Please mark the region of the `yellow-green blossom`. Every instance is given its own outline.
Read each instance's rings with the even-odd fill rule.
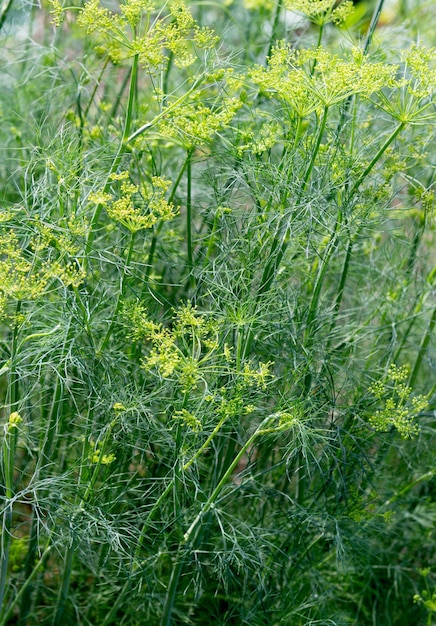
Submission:
[[[339,104],[352,95],[358,94],[367,97],[380,90],[395,83],[396,67],[380,63],[370,63],[358,48],[353,49],[344,59],[322,48],[295,51],[289,43],[282,42],[273,49],[266,68],[259,66],[254,68],[251,73],[252,80],[268,97],[276,97],[287,103],[302,119],[315,111],[319,112],[324,108]]]
[[[176,216],[178,212],[174,205],[165,199],[165,194],[172,183],[164,177],[152,177],[149,185],[145,184],[140,187],[130,181],[128,172],[113,173],[110,178],[114,183],[119,182],[119,191],[111,193],[100,191],[91,193],[88,198],[90,202],[104,206],[110,218],[122,224],[132,233],[153,227],[157,222],[170,220]]]
[[[97,449],[90,455],[90,459],[93,464],[97,464],[98,463],[103,465],[107,465],[111,464],[115,459],[116,461],[116,456],[113,454],[104,454],[102,455],[100,450],[98,449]]]
[[[422,395],[412,396],[412,389],[404,382],[408,377],[409,371],[406,366],[399,367],[392,363],[389,369],[385,380],[375,381],[369,388],[370,393],[382,404],[382,408],[377,410],[369,416],[369,424],[377,431],[387,431],[394,427],[403,438],[413,437],[419,433],[419,426],[415,421],[416,416],[428,406],[428,398]]]
[[[8,423],[9,425],[9,430],[15,428],[23,421],[21,415],[17,412],[12,412],[9,417]]]
[[[64,19],[64,10],[60,1],[58,0],[49,0],[51,7],[50,13],[53,17],[53,18],[51,23],[58,27],[60,26]]]
[[[177,411],[173,414],[173,419],[178,420],[182,422],[192,430],[197,432],[202,430],[202,424],[200,420],[196,416],[185,409]]]
[[[211,49],[218,39],[210,29],[197,25],[189,8],[183,0],[174,0],[168,3],[168,15],[160,15],[160,19],[151,19],[155,9],[154,3],[147,0],[127,0],[120,5],[120,13],[113,12],[101,5],[99,0],[88,0],[80,11],[77,21],[78,26],[84,28],[89,35],[93,35],[96,49],[107,54],[113,63],[120,63],[137,55],[141,66],[151,73],[161,70],[168,61],[169,54],[173,54],[174,62],[178,67],[187,67],[195,61],[195,47],[202,49]],[[62,17],[57,0],[53,0],[54,5],[53,13],[58,24]]]
[[[219,108],[212,108],[207,106],[202,103],[188,103],[171,111],[171,104],[168,108],[170,112],[166,116],[165,111],[162,117],[162,121],[158,124],[158,132],[162,137],[176,141],[188,149],[205,144],[213,138],[215,134],[227,127],[230,123],[238,109],[242,106],[242,102],[236,97],[224,98]]]
[[[340,24],[346,21],[354,11],[353,1],[349,0],[343,0],[338,3],[337,0],[284,0],[284,6],[289,10],[296,11],[303,14],[313,22],[321,26],[330,22]]]

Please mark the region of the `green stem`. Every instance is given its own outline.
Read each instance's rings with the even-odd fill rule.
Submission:
[[[17,373],[15,370],[15,364],[14,362],[18,347],[18,322],[15,322],[14,327],[11,346],[10,367],[9,382],[7,392],[7,404],[9,404],[11,412],[12,411],[16,410],[19,397],[19,378]],[[15,313],[17,320],[21,310],[21,300],[17,301]]]
[[[7,15],[12,5],[13,1],[14,0],[5,0],[0,8],[0,31],[6,21]]]
[[[331,328],[333,328],[337,318],[340,308],[343,296],[346,281],[350,264],[354,242],[353,238],[350,235],[348,242],[347,248],[338,289],[335,300],[333,311],[331,324]]]
[[[165,601],[162,618],[161,619],[160,626],[171,626],[172,622],[172,612],[175,600],[178,585],[182,571],[188,555],[188,552],[182,545],[177,556],[177,564],[173,567],[168,586],[168,590]]]
[[[379,21],[384,2],[384,0],[378,0],[377,4],[374,10],[370,24],[368,28],[367,34],[365,39],[364,48],[364,53],[366,54],[368,50],[372,40],[373,35]]]
[[[65,623],[63,620],[63,615],[65,607],[65,603],[67,598],[71,579],[73,563],[76,545],[76,539],[74,536],[68,549],[67,554],[61,588],[58,598],[54,617],[52,622],[53,626],[61,626]]]
[[[44,436],[44,440],[41,447],[41,453],[39,456],[37,466],[35,470],[35,475],[39,473],[41,466],[45,467],[48,463],[53,462],[52,456],[53,446],[53,442],[61,406],[62,402],[62,398],[63,386],[58,375],[55,382],[55,387],[52,391],[52,401],[49,414],[46,420],[47,425]]]
[[[0,626],[6,626],[9,622],[9,618],[10,618],[14,608],[21,600],[29,585],[30,585],[41,566],[44,562],[49,553],[54,547],[49,544],[45,549],[42,555],[38,561],[33,568],[33,569],[29,576],[27,576],[25,581],[22,585],[19,590],[13,598],[9,606],[1,616]]]
[[[168,55],[168,59],[162,84],[162,93],[163,91],[162,105],[164,108],[167,106],[168,94],[168,88],[170,72],[173,65],[174,58],[174,54],[171,50]]]
[[[8,568],[11,537],[10,537],[12,522],[12,505],[9,501],[4,507],[4,510],[2,514],[2,532],[1,539],[0,578],[0,610],[3,609],[3,605],[5,598],[5,594]]]
[[[406,122],[401,122],[388,138],[378,151],[374,157],[354,184],[349,193],[350,198],[352,196],[373,168],[380,159],[387,149],[406,125]]]
[[[306,329],[306,340],[309,335],[316,317],[322,287],[329,262],[336,248],[338,233],[338,229],[342,219],[342,214],[339,213],[335,228],[327,245],[326,251],[321,264],[315,284],[312,295],[308,311]]]
[[[109,57],[107,57],[103,65],[90,96],[89,101],[83,113],[84,120],[86,120],[91,107],[93,103],[99,86],[100,86],[103,75],[108,65],[109,61]],[[115,115],[114,110],[112,114],[112,120]]]
[[[206,502],[202,506],[200,511],[193,521],[184,535],[183,541],[186,545],[189,541],[198,524],[204,515],[209,512],[214,505],[223,488],[228,482],[240,460],[258,437],[264,434],[276,431],[276,428],[265,428],[265,425],[271,421],[271,417],[267,417],[240,449],[240,450],[231,463]]]
[[[193,286],[193,277],[192,273],[193,269],[193,252],[192,229],[192,160],[193,148],[189,148],[187,155],[187,183],[186,206],[186,220],[187,242],[187,257],[188,271],[190,278],[190,285]]]
[[[433,334],[434,328],[436,324],[436,307],[433,311],[430,321],[425,334],[422,339],[416,359],[409,378],[408,385],[413,388],[415,384],[418,377],[424,356],[431,338]]]
[[[318,37],[316,46],[317,50],[321,46],[322,38],[324,27],[324,23],[320,23],[319,28]],[[311,78],[314,74],[317,63],[317,59],[315,57],[312,67],[310,71]]]
[[[2,449],[2,471],[4,479],[5,496],[4,499],[5,504],[3,516],[1,539],[0,582],[0,606],[2,608],[5,594],[11,540],[12,518],[12,500],[14,493],[14,466],[16,447],[18,436],[18,424],[8,422],[5,427],[5,432]]]
[[[151,509],[143,526],[139,537],[135,554],[135,561],[139,561],[139,552],[144,542],[145,535],[161,504],[174,487],[176,478],[174,476],[170,481]],[[189,460],[182,467],[183,471],[187,471],[191,466],[204,452],[209,446],[214,437],[217,435],[228,418],[226,416],[220,420],[210,435],[202,445]]]
[[[425,232],[425,222],[421,223],[415,224],[414,234],[411,246],[410,254],[407,262],[406,271],[406,277],[410,278],[416,262],[418,249],[420,245],[423,236]]]
[[[141,297],[143,296],[153,266],[155,253],[159,235],[163,227],[164,223],[162,220],[155,228],[152,238],[149,251],[143,286],[141,293]],[[173,202],[177,190],[188,164],[189,156],[187,155],[180,169],[177,177],[173,185],[168,201],[169,205]]]
[[[77,540],[74,529],[74,524],[78,514],[82,511],[94,488],[101,466],[103,457],[114,426],[117,421],[117,417],[110,422],[106,432],[99,453],[99,457],[91,477],[88,483],[84,494],[77,508],[76,512],[72,517],[70,524],[73,536],[66,555],[64,571],[63,571],[61,588],[58,596],[55,614],[53,620],[53,626],[62,626],[62,619],[69,590],[71,579],[74,558],[77,545]],[[82,468],[88,459],[82,458]],[[79,488],[80,486],[80,476],[79,478]]]
[[[122,97],[125,89],[131,77],[131,72],[126,72],[125,76],[121,85],[118,91],[113,105],[109,113],[108,118],[108,122],[114,119],[120,106]]]
[[[267,428],[266,425],[272,421],[269,415],[244,444],[227,469],[206,502],[205,502],[185,533],[178,552],[179,556],[178,561],[172,572],[168,586],[164,610],[161,622],[161,626],[169,626],[171,623],[171,617],[178,584],[185,560],[190,546],[192,547],[192,537],[204,516],[213,508],[217,499],[224,487],[228,482],[242,457],[253,444],[260,435],[278,430],[274,428]]]
[[[127,255],[123,270],[116,302],[113,314],[102,343],[97,351],[97,355],[101,355],[105,349],[108,343],[122,303],[125,293],[127,270],[129,266],[134,248],[135,236],[136,232],[131,232],[129,247],[128,246]]]
[[[39,535],[38,531],[39,525],[39,518],[34,507],[32,511],[32,517],[31,521],[27,554],[25,559],[23,579],[27,582],[29,578],[33,578],[34,564],[36,559],[39,542]],[[18,626],[26,626],[31,605],[31,597],[33,589],[33,584],[27,584],[25,589],[23,592],[20,604],[19,619]]]
[[[289,224],[285,226],[285,217],[283,217],[278,228],[275,236],[271,245],[269,256],[263,273],[260,286],[258,290],[257,299],[269,290],[288,246],[291,229]],[[322,119],[320,124],[309,164],[304,175],[301,188],[297,200],[298,204],[305,191],[312,172],[318,154],[322,139],[325,130],[328,112],[328,107],[325,106]]]
[[[274,16],[272,29],[268,48],[265,59],[267,60],[271,55],[272,49],[275,43],[277,38],[277,34],[280,18],[282,8],[283,0],[277,0]]]
[[[5,426],[5,431],[3,440],[1,465],[4,481],[4,498],[5,504],[2,516],[2,531],[0,537],[0,609],[2,609],[4,603],[8,569],[11,538],[12,520],[12,499],[14,492],[14,468],[15,452],[18,435],[18,424],[13,424],[9,422]],[[9,381],[7,392],[7,401],[10,413],[14,412],[17,406],[19,396],[18,381],[18,375],[15,369],[15,357],[17,352],[18,332],[18,322],[15,322],[12,339],[11,349]],[[21,305],[21,300],[16,303],[16,314],[20,313]]]
[[[425,300],[429,292],[425,291],[420,295],[415,298],[415,300],[407,313],[405,318],[410,320],[392,361],[396,363],[409,336],[418,317],[418,315],[421,311]],[[436,277],[436,268],[433,268],[429,273],[427,277],[427,282],[432,288]]]
[[[319,150],[324,133],[326,125],[329,108],[325,105],[322,118],[320,126],[319,126],[317,135],[310,162],[307,169],[303,179],[303,184],[300,193],[300,199],[306,188],[313,169]]]
[[[103,192],[107,193],[110,187],[111,181],[110,175],[115,173],[119,166],[126,151],[133,115],[134,104],[137,85],[138,63],[139,56],[137,54],[133,57],[133,61],[130,76],[130,83],[128,101],[123,133],[117,152],[112,162],[109,173],[107,177]],[[89,256],[92,249],[92,245],[96,230],[96,226],[103,208],[103,204],[98,204],[91,219],[88,237],[85,246],[85,250],[84,267],[86,272],[86,267],[89,262]]]

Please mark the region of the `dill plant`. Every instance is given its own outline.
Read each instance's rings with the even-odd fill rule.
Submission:
[[[434,187],[435,52],[393,26],[377,31],[382,1],[359,36],[351,2],[290,1],[205,4],[135,0],[104,6],[95,0],[71,7],[54,0],[29,19],[30,40],[15,42],[10,2],[2,8],[3,56],[0,133],[4,147],[0,214],[1,412],[4,431],[1,454],[0,624],[205,624],[363,624],[432,623],[432,530],[436,517],[432,448],[434,441]],[[410,9],[410,29],[417,27],[416,13]],[[401,45],[388,44],[395,32]]]

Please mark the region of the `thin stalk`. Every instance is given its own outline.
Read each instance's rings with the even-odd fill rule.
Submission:
[[[277,38],[277,34],[280,18],[282,8],[283,0],[277,0],[274,16],[271,34],[269,44],[265,58],[266,62],[271,55],[272,49],[275,43]]]
[[[44,438],[41,449],[41,453],[39,456],[37,466],[35,470],[35,474],[41,469],[41,464],[44,466],[51,461],[53,461],[52,456],[54,436],[60,410],[63,388],[60,378],[56,375],[55,387],[52,393],[52,401],[48,418],[46,419],[47,427],[45,431]]]
[[[25,559],[24,568],[23,580],[27,582],[30,576],[33,578],[32,574],[34,569],[34,565],[37,555],[39,535],[38,533],[39,519],[34,507],[32,511],[32,517],[29,536],[29,544],[26,557]],[[30,602],[33,589],[33,584],[28,584],[22,595],[19,613],[20,616],[18,626],[26,626],[31,604]]]
[[[121,85],[118,91],[113,105],[110,111],[108,118],[109,120],[113,120],[115,117],[119,108],[124,91],[131,77],[131,72],[126,72],[125,76]]]
[[[363,49],[364,54],[367,54],[370,45],[372,41],[373,35],[377,26],[383,6],[385,0],[378,0],[377,4],[374,10],[370,24],[367,32]],[[344,124],[345,117],[350,107],[352,102],[356,99],[354,95],[350,95],[346,100],[342,108],[341,114],[337,130],[338,135]]]
[[[0,541],[0,609],[3,608],[3,604],[5,597],[11,539],[12,519],[12,499],[14,491],[14,468],[15,452],[18,435],[18,423],[14,423],[8,422],[4,427],[4,435],[2,449],[2,461],[1,465],[4,481],[4,496],[5,504],[3,514],[2,529]],[[14,362],[17,351],[18,333],[18,323],[15,322],[12,338],[10,362],[9,382],[7,392],[7,402],[11,414],[17,407],[19,395],[19,381]],[[16,303],[16,314],[19,314],[21,307],[21,300]]]
[[[130,132],[133,115],[133,111],[137,86],[137,79],[139,58],[137,54],[133,57],[133,61],[130,76],[130,83],[128,101],[123,133],[116,155],[112,162],[105,186],[103,190],[107,194],[111,183],[110,175],[116,172],[121,162],[123,156],[127,149],[128,137]],[[84,260],[85,270],[88,263],[96,228],[101,212],[103,208],[103,204],[98,204],[92,217],[89,230],[89,234],[85,246],[85,256]]]
[[[18,323],[15,322],[12,338],[10,362],[10,367],[9,382],[7,392],[7,403],[12,411],[16,409],[19,397],[19,378],[15,368],[14,362],[17,351],[18,337]],[[16,305],[16,318],[17,320],[21,310],[21,301],[19,300]]]
[[[0,622],[0,626],[5,626],[9,623],[9,619],[15,607],[21,600],[24,594],[33,580],[38,571],[45,561],[48,555],[54,546],[48,545],[45,549],[42,555],[38,561],[33,568],[32,572],[28,575],[19,590],[13,598],[10,604],[3,614],[1,614]]]
[[[135,554],[135,561],[139,560],[139,551],[142,547],[145,535],[161,504],[174,487],[176,478],[174,476],[170,481],[151,509],[143,526],[139,537]],[[225,422],[227,421],[228,417],[223,417],[218,423],[210,435],[202,445],[186,463],[182,467],[182,469],[185,473],[191,466],[204,452],[209,446],[211,442],[221,429]]]
[[[244,444],[227,469],[206,502],[202,506],[200,511],[194,519],[185,533],[179,547],[179,555],[185,552],[185,558],[179,558],[177,563],[172,572],[168,586],[164,610],[161,622],[161,626],[169,626],[171,623],[172,611],[177,591],[177,587],[186,557],[188,553],[188,548],[192,546],[192,541],[193,535],[203,518],[214,506],[216,501],[224,487],[228,482],[242,457],[253,444],[260,435],[273,432],[277,430],[276,428],[269,428],[265,426],[272,421],[269,415]]]
[[[134,248],[135,236],[136,232],[131,232],[129,246],[127,251],[127,255],[123,270],[116,302],[113,314],[105,335],[101,344],[97,351],[97,355],[101,355],[106,347],[108,343],[123,300],[123,296],[125,295],[126,281],[126,270],[129,266]]]
[[[318,37],[316,46],[317,50],[321,46],[322,38],[324,27],[324,23],[320,23],[319,28]],[[311,78],[314,74],[316,67],[317,63],[317,59],[315,57],[312,67],[310,71]]]
[[[67,554],[61,588],[58,598],[55,612],[52,624],[55,626],[60,626],[64,623],[63,619],[63,615],[65,607],[65,603],[68,596],[69,588],[71,579],[74,555],[75,555],[76,541],[75,535],[73,537],[71,543],[68,549]]]
[[[194,278],[192,274],[193,268],[193,252],[192,229],[192,160],[193,148],[189,148],[187,155],[187,181],[186,204],[186,221],[187,243],[187,261],[191,287],[193,287],[193,280]]]
[[[408,381],[408,385],[413,388],[415,384],[418,377],[424,356],[431,338],[433,334],[436,323],[436,307],[433,311],[429,324],[421,342],[417,356]]]
[[[206,267],[210,260],[216,241],[216,234],[219,220],[221,216],[218,210],[215,214],[211,230],[208,239],[205,256],[204,261],[204,267]]]
[[[161,620],[160,626],[171,626],[172,622],[172,613],[175,601],[178,585],[182,571],[188,555],[188,551],[181,546],[178,555],[178,559],[176,564],[172,569],[168,586],[168,591],[165,599],[165,603]]]
[[[10,10],[13,3],[13,0],[5,0],[2,4],[0,8],[0,31],[3,26],[6,20],[9,10]]]
[[[395,363],[398,359],[407,340],[422,308],[425,300],[428,295],[428,291],[427,291],[416,297],[405,319],[410,319],[410,321],[403,336],[400,344],[395,354],[393,361]],[[432,288],[436,277],[436,268],[433,268],[429,273],[426,279],[428,283]]]
[[[162,90],[163,96],[162,101],[162,105],[164,108],[167,106],[168,94],[168,88],[170,72],[173,65],[174,58],[174,54],[171,50],[168,55],[168,59],[166,69],[165,67],[165,72],[162,83]]]
[[[326,105],[324,108],[323,114],[320,125],[318,131],[310,162],[304,175],[302,188],[300,192],[300,198],[305,191],[313,169],[319,150],[324,133],[326,125],[329,108]]]
[[[17,440],[18,428],[7,424],[5,427],[6,431],[3,443],[3,472],[5,487],[4,507],[3,514],[1,539],[0,578],[0,607],[3,607],[3,601],[4,603],[11,541],[12,517],[13,476],[14,470],[15,449]]]
[[[288,246],[290,234],[290,225],[287,225],[284,230],[284,219],[283,217],[273,240],[267,262],[262,277],[260,286],[258,290],[257,299],[269,290]],[[304,175],[302,185],[298,196],[297,203],[301,200],[309,180],[318,154],[322,139],[325,130],[329,107],[325,106],[322,119],[320,124],[309,164]],[[282,231],[282,236],[279,235]]]
[[[382,9],[384,4],[384,0],[378,0],[377,4],[374,10],[372,17],[366,36],[364,46],[364,53],[366,54],[368,50],[370,45],[376,28],[379,21]]]
[[[318,308],[319,300],[325,275],[332,255],[336,248],[336,242],[338,234],[338,229],[343,215],[340,213],[336,222],[334,230],[328,243],[326,251],[320,267],[313,291],[310,303],[307,317],[306,334],[307,339],[307,333],[310,332],[312,326],[316,318],[316,313]]]
[[[152,269],[158,238],[165,222],[161,221],[155,228],[150,245],[147,263],[143,285],[144,286],[140,296],[144,296],[144,289],[147,284]],[[177,177],[173,185],[168,201],[169,205],[173,202],[177,190],[187,166],[190,157],[187,155],[180,169]]]
[[[70,523],[72,530],[72,539],[67,551],[62,579],[61,588],[57,600],[56,608],[52,624],[52,626],[61,626],[63,615],[71,581],[73,565],[77,544],[77,540],[74,529],[74,525],[77,515],[82,511],[94,488],[102,464],[102,460],[110,437],[113,429],[117,421],[117,417],[110,422],[106,431],[100,451],[98,461],[96,462],[94,470],[88,483],[84,494],[77,508],[77,512],[73,516]],[[83,467],[86,459],[82,458],[81,466]],[[81,478],[79,475],[79,488]]]
[[[411,246],[410,254],[407,262],[406,273],[407,277],[410,277],[416,262],[418,249],[420,245],[423,236],[425,232],[425,226],[424,222],[422,223],[415,224],[415,230]]]
[[[345,257],[338,289],[335,300],[333,311],[331,324],[331,328],[333,328],[337,318],[340,308],[343,296],[346,281],[350,264],[354,242],[353,238],[349,237],[348,243]]]
[[[361,184],[382,156],[387,149],[399,134],[406,126],[406,122],[401,122],[394,130],[385,142],[378,151],[374,157],[358,179],[354,184],[349,193],[350,198]]]
[[[102,79],[104,73],[108,65],[109,61],[109,57],[107,57],[103,65],[99,75],[96,81],[93,89],[90,96],[89,101],[83,113],[84,120],[86,120],[89,112]],[[112,119],[115,115],[115,112],[112,113]]]

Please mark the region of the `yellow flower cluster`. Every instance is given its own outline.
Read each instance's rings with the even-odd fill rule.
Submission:
[[[128,335],[135,340],[145,339],[151,343],[148,355],[142,360],[142,368],[148,371],[155,371],[163,379],[172,379],[180,385],[182,392],[185,393],[197,387],[202,382],[207,383],[209,372],[216,377],[217,369],[231,375],[237,375],[238,384],[245,388],[254,387],[264,389],[272,376],[271,369],[272,363],[259,362],[256,366],[246,361],[238,372],[235,367],[235,360],[227,344],[221,347],[219,337],[221,324],[209,315],[201,315],[189,302],[175,311],[171,330],[150,320],[146,310],[140,302],[136,301],[124,305],[123,316],[131,329]]]
[[[410,94],[421,99],[428,97],[435,93],[436,89],[436,48],[428,48],[414,44],[407,50],[403,51],[402,58],[410,74],[410,79],[408,83],[407,88]]]
[[[8,430],[10,431],[18,427],[19,424],[23,421],[21,415],[17,412],[12,412],[9,417],[8,424]]]
[[[344,59],[326,49],[320,48],[297,51],[284,41],[273,49],[267,68],[257,66],[251,73],[251,78],[261,91],[270,97],[276,97],[287,103],[302,119],[315,111],[319,112],[324,108],[339,104],[351,96],[357,94],[367,97],[387,86],[395,85],[396,67],[382,63],[370,63],[358,48],[354,49]]]
[[[115,193],[108,193],[102,190],[89,194],[88,201],[92,203],[104,206],[110,218],[122,224],[132,233],[151,228],[158,222],[170,220],[178,214],[178,210],[165,199],[165,195],[172,183],[167,178],[155,176],[151,178],[151,184],[148,186],[144,184],[140,187],[134,184],[130,180],[128,171],[110,175],[113,183],[119,182],[119,197],[114,197]]]
[[[197,147],[210,141],[216,133],[227,127],[242,104],[238,98],[232,97],[224,98],[219,108],[215,108],[209,107],[201,103],[190,103],[176,109],[168,115],[164,115],[162,120],[158,125],[158,131],[161,136],[181,144],[187,149]]]
[[[338,25],[345,22],[354,11],[354,6],[352,0],[344,0],[338,3],[337,0],[284,0],[284,6],[289,10],[301,13],[308,17],[312,22],[321,26],[331,22]]]
[[[396,429],[403,438],[413,437],[419,433],[419,427],[415,422],[415,417],[428,406],[428,398],[424,396],[420,395],[412,397],[412,389],[405,382],[409,374],[407,366],[398,367],[394,364],[390,366],[385,381],[377,381],[370,386],[369,390],[372,395],[382,403],[382,408],[369,417],[369,424],[377,431],[389,431],[392,427]]]
[[[152,73],[163,68],[168,61],[169,53],[173,54],[175,64],[180,67],[187,67],[195,61],[195,49],[210,49],[216,44],[217,38],[209,28],[197,26],[190,10],[182,0],[174,0],[168,4],[169,13],[166,17],[161,15],[153,20],[154,4],[148,0],[127,0],[121,4],[119,12],[113,12],[101,5],[99,0],[88,0],[79,14],[77,21],[78,26],[86,29],[86,33],[94,35],[97,50],[106,53],[113,63],[119,63],[138,54],[140,65]],[[58,0],[51,0],[54,23],[58,24],[62,21],[63,10]]]
[[[177,411],[173,414],[173,419],[181,421],[193,431],[198,432],[202,430],[202,424],[200,420],[196,416],[185,409]]]
[[[115,459],[116,461],[116,457],[113,453],[107,454],[101,454],[101,450],[96,446],[95,449],[90,453],[89,458],[92,464],[110,465]]]
[[[84,275],[81,269],[75,264],[62,263],[62,258],[36,262],[34,257],[28,257],[21,245],[16,235],[12,230],[0,229],[0,315],[9,300],[34,300],[40,297],[54,280],[58,280],[67,286],[78,286],[84,279]],[[30,250],[39,250],[48,246],[48,234],[43,230],[41,236],[35,235],[27,245]],[[62,249],[61,253],[63,258],[66,251]],[[50,239],[54,235],[50,234]]]
[[[267,384],[267,380],[272,376],[270,370],[273,363],[271,362],[264,363],[260,361],[256,369],[251,366],[251,364],[246,363],[244,364],[243,377],[244,381],[248,386],[257,385],[257,386],[265,389]]]

